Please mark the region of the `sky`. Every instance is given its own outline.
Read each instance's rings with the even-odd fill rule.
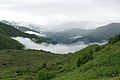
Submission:
[[[0,20],[9,20],[20,21],[31,22],[43,25],[54,24],[65,22],[77,22],[88,21],[100,23],[111,22],[120,22],[120,0],[0,0]],[[88,27],[89,28],[92,26]],[[52,29],[52,26],[51,27]]]

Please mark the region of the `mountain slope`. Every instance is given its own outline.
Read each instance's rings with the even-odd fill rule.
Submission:
[[[45,42],[53,44],[56,44],[58,42],[56,41],[51,38],[46,37],[46,35],[48,32],[43,29],[39,27],[39,25],[32,24],[28,23],[22,23],[21,21],[21,23],[6,21],[7,20],[4,20],[0,21],[0,23],[5,24],[3,25],[10,27],[8,28],[13,27],[12,30],[14,27],[14,30],[17,29],[17,34],[15,35],[19,36],[18,35],[22,37],[26,37],[31,39],[35,42],[38,43]],[[14,35],[12,34],[12,36],[16,36]],[[18,34],[19,33],[21,34]]]
[[[59,43],[66,44],[70,44],[78,42],[83,42],[87,44],[96,42],[101,43],[105,41],[108,41],[110,37],[114,36],[115,35],[120,34],[120,30],[119,32],[120,28],[120,23],[113,23],[103,26],[97,28],[92,30],[85,30],[77,28],[72,29],[58,32],[54,33],[51,32],[50,34],[50,32],[47,34],[49,38],[51,38],[59,42]]]
[[[28,50],[4,50],[0,51],[0,80],[15,80],[13,79],[20,80],[32,80],[34,79],[31,76],[34,76],[35,78],[37,71],[38,73],[38,70],[44,69],[44,68],[43,64],[54,61],[55,60],[60,57],[61,57],[61,55],[53,54],[49,52],[42,51]],[[28,78],[32,78],[32,79],[26,79]]]
[[[0,29],[2,30],[11,37],[22,37],[29,38],[35,42],[38,43],[47,42],[47,40],[45,38],[36,36],[37,35],[24,33],[15,28],[11,26],[0,22]]]
[[[60,42],[58,43],[67,44],[71,44],[73,40],[74,41],[76,38],[80,38],[92,31],[93,30],[86,30],[78,28],[75,28],[71,29],[63,31],[52,33],[53,32],[45,34],[50,38],[55,39],[53,40]]]
[[[41,28],[40,29],[41,25],[36,25],[28,23],[16,22],[6,21],[5,20],[1,21],[1,22],[11,25],[16,28],[22,31],[23,32],[24,32],[37,35],[37,36],[41,36],[46,38],[47,40],[48,38],[48,42],[57,43],[57,42],[59,43],[66,44],[70,44],[82,41],[83,42],[87,44],[96,42],[101,43],[105,41],[108,41],[109,38],[115,35],[120,33],[120,23],[112,23],[104,26],[100,26],[100,27],[93,30],[86,30],[78,28],[74,28],[76,27],[74,26],[78,27],[77,26],[81,27],[85,27],[89,22],[77,23],[67,23],[67,25],[65,24],[60,25],[60,24],[57,26],[70,27],[74,27],[73,29],[66,30],[62,31],[58,30],[59,31],[53,31],[49,32]],[[85,25],[82,25],[83,24]]]
[[[35,24],[24,22],[19,22],[11,21],[1,20],[1,22],[5,24],[10,25],[15,28],[16,28],[22,32],[30,31],[38,33],[45,36],[44,33],[45,31],[46,33],[46,30],[39,27],[43,27],[40,25]]]
[[[102,46],[96,45],[92,45],[82,50],[78,51],[73,54],[65,54],[59,55],[61,54],[55,54],[48,52],[43,51],[25,50],[6,50],[0,51],[0,79],[3,80],[15,80],[13,79],[20,80],[62,80],[119,80],[120,78],[120,39],[120,35],[116,35],[116,36],[111,38],[109,41],[109,43]]]
[[[74,42],[82,41],[86,43],[100,42],[98,43],[100,43],[104,41],[108,41],[110,37],[111,37],[115,35],[120,34],[120,30],[119,32],[120,28],[120,23],[113,23],[109,24],[105,26],[100,27],[94,30],[85,36],[81,38],[76,39]]]
[[[53,80],[119,80],[120,78],[120,45],[119,47],[120,43],[120,35],[116,35],[118,36],[113,37],[110,40],[108,44],[101,46],[93,45],[86,48],[82,50],[75,53],[76,54],[71,54],[67,59],[68,61],[63,65],[67,67],[63,69],[69,70],[66,72],[62,74],[64,75],[60,75],[52,79]]]
[[[8,36],[5,32],[0,29],[0,50],[3,49],[22,49],[24,46],[18,42],[10,38],[10,36]]]

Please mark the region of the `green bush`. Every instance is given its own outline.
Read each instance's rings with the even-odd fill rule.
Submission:
[[[33,80],[33,78],[32,77],[29,77],[25,78],[25,80]]]
[[[93,59],[93,54],[92,56],[93,52],[93,51],[90,50],[88,53],[85,53],[78,58],[77,61],[77,67],[79,67],[83,64],[87,63],[88,61]]]
[[[42,65],[42,68],[46,68],[47,66],[46,62],[45,64],[44,62]]]
[[[90,49],[89,53],[92,54],[93,54],[93,50]]]
[[[43,70],[39,72],[35,80],[49,80],[53,78],[55,76],[53,74],[47,71]]]
[[[101,50],[101,47],[99,46],[95,48],[95,52],[97,52]]]
[[[120,41],[120,34],[118,35],[117,35],[113,37],[110,38],[109,41],[110,44],[113,44],[119,41]]]

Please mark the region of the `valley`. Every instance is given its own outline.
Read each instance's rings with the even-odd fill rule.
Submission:
[[[60,33],[44,32],[45,35],[49,34],[47,33],[52,33],[46,37],[40,36],[33,34],[25,33],[26,31],[30,31],[38,33],[44,33],[42,32],[38,32],[37,30],[29,29],[31,28],[19,27],[19,28],[12,25],[9,25],[1,22],[0,25],[0,76],[0,80],[119,80],[120,78],[120,42],[119,23],[113,23],[106,25],[106,27],[103,26],[98,28],[94,30],[86,31],[88,30],[77,29],[59,32]],[[107,43],[100,45],[102,41],[107,41]],[[85,45],[83,46],[85,47],[81,47],[81,44]],[[81,36],[76,36],[79,35]],[[65,40],[66,42],[63,41]],[[93,44],[96,43],[98,44]],[[63,45],[58,45],[61,44]],[[69,43],[69,48],[68,46]],[[75,44],[77,45],[72,45]]]
[[[88,80],[92,79],[97,80],[119,80],[120,78],[120,63],[120,45],[119,47],[120,41],[120,35],[116,35],[118,36],[112,37],[109,41],[109,43],[102,46],[96,45],[92,45],[74,53],[75,54],[55,54],[41,50],[40,51],[34,50],[0,50],[0,79],[3,80],[45,80]]]
[[[120,80],[120,14],[120,0],[0,0],[0,80]]]

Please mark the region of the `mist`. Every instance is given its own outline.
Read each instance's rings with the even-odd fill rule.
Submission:
[[[49,51],[53,53],[62,54],[73,53],[84,48],[88,46],[89,45],[82,43],[84,42],[80,42],[76,44],[67,45],[65,44],[59,44],[53,45],[55,44],[50,44],[44,43],[38,44],[34,42],[28,38],[18,37],[16,37],[12,38],[18,41],[25,46],[25,49],[31,49],[40,50]]]
[[[86,28],[88,29],[100,27],[98,26],[101,25],[113,22],[120,22],[120,0],[33,0],[0,0],[0,20],[7,20],[27,22],[39,24],[44,26],[42,28],[48,29],[49,30],[58,28],[56,29],[66,29],[75,28],[73,27],[82,28]],[[76,26],[71,26],[65,27],[58,24],[63,24],[68,22],[73,22],[77,23],[74,25]],[[79,22],[80,23],[81,22],[83,23],[78,25]],[[87,21],[88,23],[85,22]]]

